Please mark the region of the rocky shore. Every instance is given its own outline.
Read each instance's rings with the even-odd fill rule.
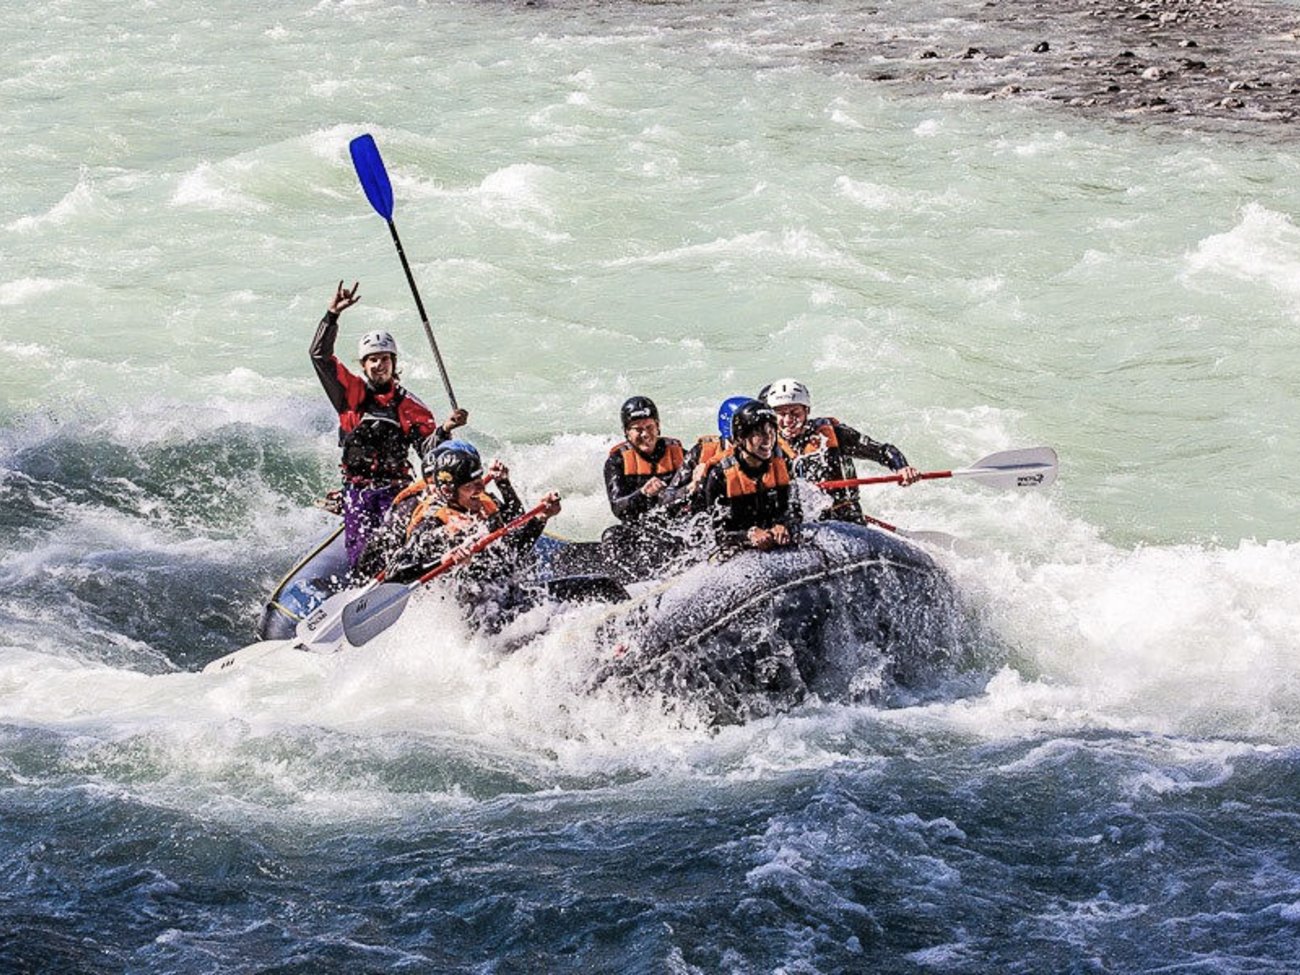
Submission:
[[[771,66],[812,58],[829,70],[849,73],[899,91],[997,99],[1035,99],[1073,113],[1124,120],[1140,120],[1216,132],[1241,132],[1284,140],[1300,133],[1300,0],[510,0],[545,15],[577,8],[610,17],[628,14],[669,34],[696,35],[709,44],[730,31],[742,36],[747,49],[769,59]]]
[[[1157,120],[1203,129],[1249,131],[1270,130],[1278,136],[1300,135],[1300,5],[1259,0],[977,0],[954,6],[941,21],[917,22],[917,31],[898,30],[898,7],[882,5],[861,10],[865,17],[825,46],[823,58],[868,80],[907,90],[950,92],[993,99],[1038,99],[1090,115]],[[893,22],[873,30],[869,17],[878,15]]]

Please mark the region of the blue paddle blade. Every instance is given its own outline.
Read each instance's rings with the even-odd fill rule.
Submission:
[[[376,211],[387,221],[391,221],[394,203],[393,193],[390,181],[377,147],[372,136],[368,133],[351,140],[349,147],[355,170],[367,198]]]

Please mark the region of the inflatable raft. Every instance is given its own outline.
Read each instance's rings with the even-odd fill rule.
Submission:
[[[690,708],[712,723],[734,723],[787,710],[810,698],[826,701],[886,703],[900,691],[923,688],[970,667],[971,632],[957,594],[948,577],[925,551],[896,534],[872,527],[827,522],[804,525],[798,546],[764,553],[749,550],[724,561],[704,561],[662,580],[633,587],[641,592],[611,607],[592,633],[604,662],[588,686],[662,697],[669,705]],[[257,634],[262,641],[292,640],[298,621],[343,584],[346,562],[340,530],[324,535],[276,587],[262,613]],[[600,564],[599,546],[544,537],[538,544],[538,587],[588,576],[551,577]]]
[[[919,691],[972,667],[973,635],[953,584],[929,555],[897,535],[870,527],[825,521],[803,527],[799,546],[765,553],[749,551],[720,564],[698,564],[634,601],[605,624],[598,638],[610,648],[606,665],[593,682],[640,694],[656,694],[694,709],[711,723],[734,723],[787,710],[812,696],[822,701],[887,703],[900,692]]]
[[[342,522],[338,526],[320,536],[306,553],[280,581],[270,595],[259,618],[255,633],[260,641],[285,640],[294,638],[297,624],[326,598],[346,585],[348,570]]]

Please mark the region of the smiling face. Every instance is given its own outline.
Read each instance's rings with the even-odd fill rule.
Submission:
[[[775,448],[777,433],[775,428],[769,423],[764,423],[758,429],[739,440],[739,445],[743,451],[760,460],[766,461],[771,459]]]
[[[484,478],[476,478],[461,485],[455,491],[455,504],[462,509],[477,514],[482,506],[480,497],[485,489]]]
[[[660,435],[660,427],[658,421],[652,418],[647,418],[633,421],[625,429],[625,434],[629,442],[638,450],[644,454],[652,453]]]
[[[788,439],[792,439],[802,433],[806,424],[809,414],[809,407],[795,404],[776,406],[774,409],[777,415],[780,435]]]
[[[364,357],[361,361],[361,365],[364,376],[372,386],[381,387],[385,386],[393,380],[395,369],[395,357],[389,353],[374,353]]]

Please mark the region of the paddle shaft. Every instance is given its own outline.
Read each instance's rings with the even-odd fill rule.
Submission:
[[[519,516],[500,528],[466,546],[461,546],[446,555],[439,564],[410,584],[409,588],[413,589],[448,571],[459,563],[460,559],[478,553],[506,534],[522,526],[542,513],[546,507],[546,503],[540,503],[532,509]]]
[[[874,484],[893,483],[902,483],[902,474],[893,474],[860,478],[822,481],[815,483],[817,487],[826,490],[841,489]],[[920,474],[919,480],[949,478],[962,473],[962,471],[943,471],[925,472]]]
[[[394,222],[394,220],[386,220],[402,266],[416,304],[423,328],[435,358],[439,372],[453,411],[459,408],[445,365],[435,338],[421,297]]]
[[[368,201],[387,224],[416,304],[424,330],[432,350],[453,411],[459,409],[445,366],[435,339],[411,269],[392,218],[394,201],[391,183],[374,139],[367,133],[352,140],[348,147],[357,175]]]

